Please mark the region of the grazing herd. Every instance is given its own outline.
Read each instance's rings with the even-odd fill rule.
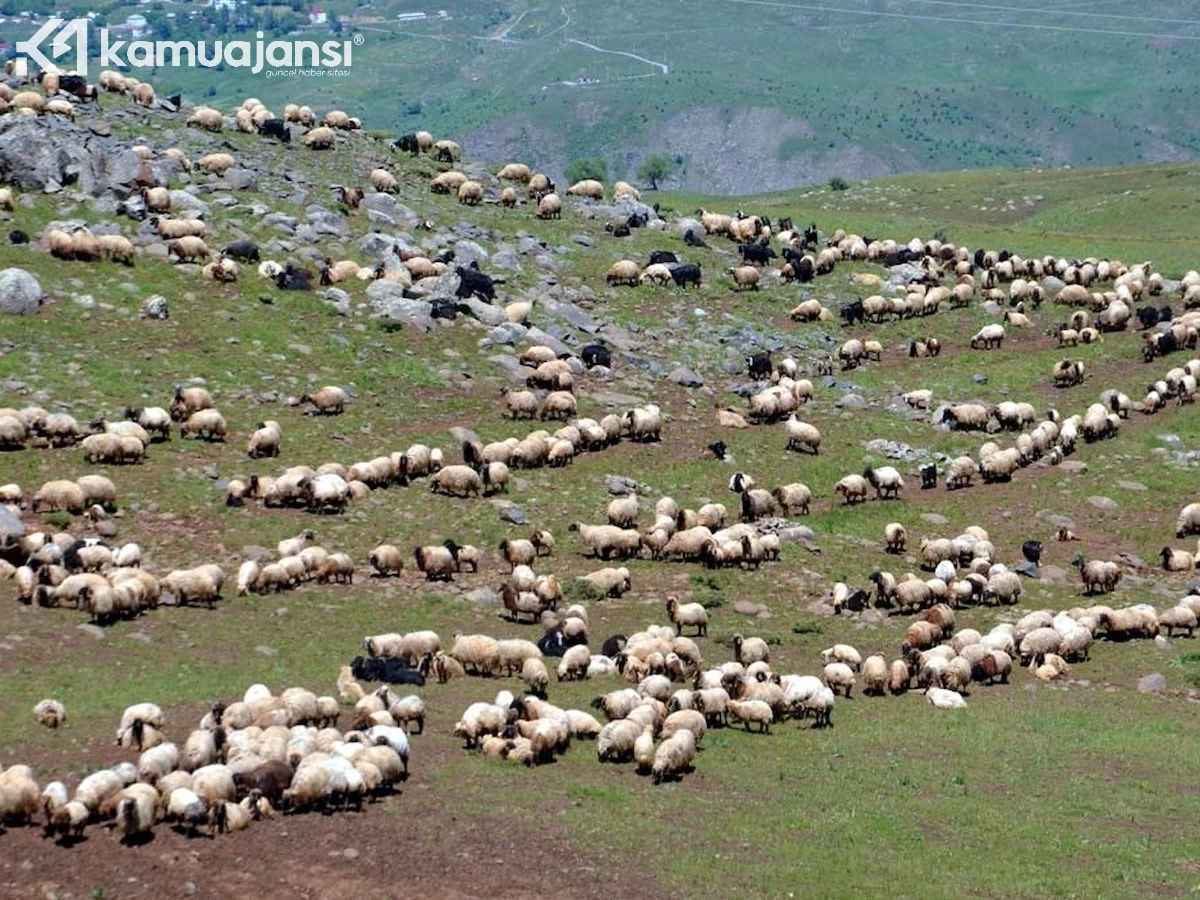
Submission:
[[[760,488],[752,474],[738,472],[728,480],[736,506],[698,497],[694,509],[667,497],[614,496],[603,508],[603,522],[571,521],[569,551],[602,567],[571,578],[535,568],[562,560],[562,547],[546,527],[506,538],[491,553],[472,543],[380,543],[360,554],[317,545],[313,528],[278,543],[275,552],[237,561],[236,598],[298,589],[314,582],[333,590],[406,576],[406,557],[422,583],[499,579],[492,593],[497,617],[537,639],[455,632],[447,650],[436,631],[390,632],[365,637],[362,653],[336,679],[337,696],[251,685],[238,700],[216,702],[195,728],[172,741],[164,711],[153,702],[127,708],[114,743],[138,757],[83,777],[72,795],[61,780],[40,784],[40,772],[19,763],[0,769],[0,824],[35,823],[69,845],[92,824],[107,823],[125,842],[138,843],[163,822],[189,834],[245,829],[281,813],[357,809],[408,778],[412,734],[424,734],[427,699],[392,693],[388,683],[428,688],[462,678],[517,678],[521,694],[504,687],[468,705],[452,732],[481,757],[538,766],[593,741],[599,763],[632,764],[655,784],[676,781],[719,752],[709,730],[737,728],[766,740],[791,718],[831,728],[835,703],[853,696],[901,695],[915,687],[935,709],[964,709],[971,691],[1009,683],[1017,666],[1039,682],[1060,680],[1087,663],[1098,642],[1193,636],[1200,595],[1161,608],[1104,604],[1034,611],[984,632],[956,627],[956,610],[1021,604],[1028,566],[1006,566],[985,528],[972,526],[953,538],[886,524],[881,550],[899,558],[911,551],[921,572],[861,574],[864,586],[835,582],[828,595],[838,615],[860,616],[868,607],[913,618],[890,654],[836,642],[811,660],[812,673],[777,672],[772,647],[761,637],[732,632],[731,615],[670,594],[665,621],[630,634],[598,634],[603,605],[633,592],[635,579],[662,562],[700,563],[706,568],[747,572],[778,562],[790,540],[780,519],[808,515],[821,502],[902,510],[913,490],[994,484],[1041,460],[1057,464],[1083,444],[1117,437],[1132,410],[1147,415],[1195,401],[1200,359],[1170,368],[1137,400],[1111,387],[1080,413],[1039,412],[1027,401],[936,403],[931,387],[901,391],[902,403],[935,428],[985,434],[977,453],[917,471],[868,464],[828,485],[796,481]],[[1166,284],[1148,261],[1025,259],[936,240],[907,243],[700,210],[676,223],[679,241],[727,273],[734,292],[827,279],[842,262],[905,266],[919,271],[895,296],[865,295],[834,310],[808,299],[793,308],[790,321],[830,328],[952,314],[976,302],[996,303],[1002,320],[980,326],[965,349],[1003,353],[1047,303],[1079,308],[1048,331],[1062,348],[1101,341],[1137,321],[1145,331],[1145,361],[1196,348],[1200,328],[1200,275],[1190,271],[1180,283],[1181,311],[1137,304],[1164,295]],[[486,444],[471,436],[451,450],[418,443],[352,463],[316,461],[228,479],[224,503],[249,515],[339,514],[376,493],[418,483],[448,505],[508,492],[514,471],[569,467],[580,455],[600,453],[623,443],[649,452],[661,441],[671,417],[653,401],[601,414],[580,416],[585,376],[614,370],[614,352],[601,342],[583,346],[577,354],[534,343],[519,355],[523,384],[501,390],[495,419],[557,424]],[[38,530],[0,545],[0,576],[11,579],[22,605],[84,610],[96,624],[135,617],[171,599],[175,605],[217,606],[227,600],[225,560],[151,573],[139,546]],[[317,273],[298,262],[263,261],[257,244],[239,237],[214,255],[203,217],[174,214],[172,191],[147,183],[141,195],[147,231],[181,264],[205,262],[200,277],[232,284],[241,278],[241,264],[285,290],[311,290],[312,284],[393,280],[407,291],[424,280],[454,274],[455,301],[496,304],[506,283],[473,264],[391,248],[377,262],[322,258]],[[144,465],[177,424],[180,438],[222,445],[233,435],[211,392],[197,383],[177,386],[167,407],[124,407],[121,421],[87,423],[36,406],[0,409],[0,450],[53,452],[74,447],[86,465]],[[885,360],[883,341],[859,336],[836,342],[829,356],[775,363],[768,352],[745,360],[753,387],[745,417],[753,426],[782,425],[788,458],[806,463],[821,454],[822,430],[798,414],[823,392],[835,358],[845,372]],[[186,125],[217,135],[227,128],[321,151],[366,139],[361,121],[289,104],[280,118],[254,98],[233,113],[195,107]],[[530,206],[538,219],[560,219],[565,203],[548,175],[507,162],[492,179],[439,170],[430,192],[466,205]],[[117,510],[116,484],[105,475],[49,480],[30,495],[17,484],[0,485],[0,502],[20,515],[70,514],[98,523]],[[101,90],[131,96],[143,108],[157,104],[152,87],[107,71],[94,88],[74,75],[41,78],[44,94],[0,90],[0,110],[73,116],[75,101],[93,102]],[[622,257],[604,275],[604,288],[706,288],[701,265],[667,250],[652,251],[644,264]],[[42,245],[53,257],[134,266],[135,243],[120,234],[94,234],[87,223],[55,221],[42,234]],[[1120,562],[1075,555],[1084,596],[1107,601],[1127,572]],[[454,167],[463,148],[425,131],[403,135],[390,148]],[[343,414],[354,395],[335,385],[314,388],[293,401],[318,423]],[[250,461],[280,457],[287,419],[262,419],[244,436]],[[635,209],[606,232],[619,240],[651,219],[634,187],[618,181],[610,193]],[[548,693],[587,680],[607,689],[590,703],[593,712],[550,703]],[[1064,398],[1091,376],[1081,360],[1055,362],[1049,381]],[[908,358],[934,367],[952,342],[927,335],[908,344]],[[1192,573],[1198,568],[1200,545],[1158,554],[1164,573]],[[34,708],[34,717],[49,730],[68,723],[65,705],[48,697]],[[198,158],[196,172],[224,178],[238,163],[225,151]],[[403,180],[387,167],[374,167],[366,180],[375,194],[397,194]],[[141,162],[193,170],[180,151],[139,148]],[[602,183],[585,179],[563,191],[575,204],[604,200]],[[1181,510],[1175,528],[1177,539],[1200,533],[1200,502]],[[721,267],[705,238],[727,237],[739,264]],[[367,198],[365,188],[336,188],[346,216]],[[1019,549],[1036,574],[1043,545],[1029,540]],[[506,321],[524,323],[532,303],[510,301]],[[1048,274],[1063,282],[1059,291],[1043,286]],[[345,732],[336,725],[344,713],[354,717]]]

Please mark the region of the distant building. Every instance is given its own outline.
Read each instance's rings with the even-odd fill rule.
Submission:
[[[213,0],[212,7],[214,10],[218,11],[223,9],[232,12],[236,9],[236,0]]]
[[[136,39],[145,34],[148,29],[148,23],[146,17],[140,14],[135,13],[128,16],[125,21],[125,26],[132,38]]]
[[[413,22],[423,20],[428,16],[423,12],[409,12],[397,14],[396,19],[402,22]]]
[[[327,13],[320,7],[313,6],[309,11],[309,20],[311,25],[323,25],[327,23]]]

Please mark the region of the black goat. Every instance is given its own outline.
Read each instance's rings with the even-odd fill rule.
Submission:
[[[920,468],[920,473],[922,484],[922,489],[928,489],[936,487],[937,479],[937,469],[935,464],[928,464]]]
[[[709,444],[706,448],[706,454],[718,460],[725,460],[727,456],[727,447],[723,441],[717,441]]]
[[[1026,560],[1036,565],[1039,564],[1041,555],[1043,550],[1043,546],[1041,542],[1034,540],[1029,540],[1022,543],[1022,553]]]
[[[765,247],[759,244],[743,244],[739,246],[739,250],[742,256],[743,262],[755,265],[764,265],[768,264],[770,260],[777,257],[775,251],[769,247]]]
[[[610,658],[615,658],[625,648],[627,641],[627,637],[622,634],[615,634],[606,639],[601,646],[601,654]]]
[[[456,272],[461,280],[456,291],[456,296],[464,299],[474,295],[490,303],[495,299],[495,290],[492,278],[476,268],[471,267],[457,266]]]
[[[603,366],[607,368],[611,368],[611,353],[605,346],[598,344],[588,344],[583,347],[580,352],[580,356],[586,367],[591,368],[595,366]]]
[[[695,234],[694,229],[687,229],[683,237],[684,243],[693,247],[707,247],[708,245],[704,242],[702,238]]]
[[[394,658],[365,658],[360,656],[354,658],[351,664],[352,675],[357,679],[365,681],[422,685],[426,682],[421,672],[408,666],[405,661]]]
[[[681,262],[673,252],[667,251],[656,250],[651,252],[648,265],[663,264],[673,264]]]
[[[700,287],[701,277],[701,270],[698,264],[691,263],[675,265],[670,269],[673,280],[675,284],[686,288],[689,284],[693,284],[697,287]]]
[[[844,323],[848,326],[858,322],[860,323],[865,321],[865,310],[861,300],[856,300],[840,308],[839,313]]]
[[[751,377],[761,379],[769,378],[773,369],[773,364],[769,352],[763,351],[747,357],[747,365],[748,373]]]

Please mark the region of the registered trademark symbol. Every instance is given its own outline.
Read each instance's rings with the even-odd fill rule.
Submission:
[[[353,37],[353,44],[360,46],[365,43],[365,37],[361,34],[355,34]]]

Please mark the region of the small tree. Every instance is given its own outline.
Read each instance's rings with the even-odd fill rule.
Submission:
[[[672,175],[676,167],[676,161],[670,157],[660,154],[648,156],[637,169],[637,177],[643,182],[649,184],[650,190],[657,191],[660,183]]]
[[[839,192],[848,190],[850,186],[848,182],[843,178],[835,176],[829,182],[829,189],[835,192]]]
[[[606,161],[601,157],[589,157],[575,160],[568,164],[565,170],[566,181],[571,184],[582,180],[591,179],[603,182],[607,180],[608,175]]]

